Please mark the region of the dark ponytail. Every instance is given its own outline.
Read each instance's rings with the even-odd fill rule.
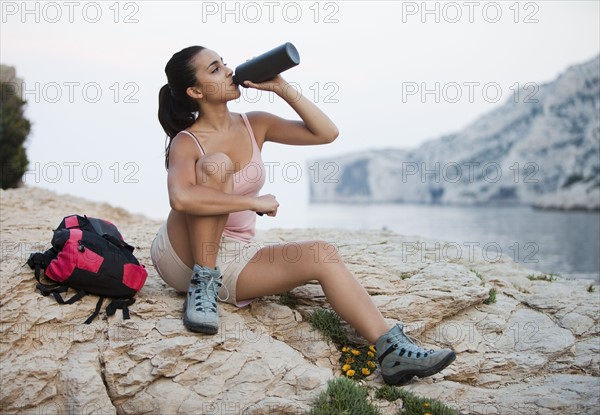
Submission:
[[[187,95],[186,91],[188,87],[197,86],[196,70],[193,64],[193,60],[196,55],[205,48],[201,46],[190,46],[174,54],[168,62],[165,68],[168,82],[159,90],[159,101],[158,118],[161,125],[168,137],[168,142],[165,148],[165,165],[168,169],[170,145],[173,137],[183,130],[191,126],[198,118],[201,114],[200,108],[196,101]]]

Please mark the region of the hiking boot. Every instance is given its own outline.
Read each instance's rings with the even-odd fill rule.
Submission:
[[[194,266],[184,306],[184,314],[183,321],[185,326],[190,330],[207,334],[216,334],[218,330],[217,296],[221,285],[221,273],[218,268],[212,269],[203,266],[195,265]]]
[[[376,343],[376,353],[381,369],[383,378],[386,384],[393,385],[398,385],[406,383],[411,380],[413,376],[426,377],[437,373],[445,368],[456,359],[454,351],[447,349],[443,349],[435,351],[417,346],[403,331],[403,324],[398,324],[389,331],[378,339]]]

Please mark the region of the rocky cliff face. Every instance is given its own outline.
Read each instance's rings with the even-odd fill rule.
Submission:
[[[159,223],[107,206],[39,189],[24,188],[0,192],[2,207],[1,221],[2,257],[0,264],[0,407],[3,413],[236,414],[299,414],[308,409],[328,380],[340,375],[339,352],[307,323],[308,314],[327,305],[319,285],[309,284],[295,289],[289,294],[298,304],[290,308],[277,302],[277,297],[263,298],[242,309],[220,303],[221,326],[218,335],[208,336],[187,331],[182,324],[182,297],[164,284],[150,265],[149,248]],[[598,393],[600,366],[599,286],[589,291],[591,281],[540,281],[527,278],[532,272],[504,259],[492,261],[475,251],[459,255],[443,253],[454,246],[383,231],[368,232],[304,230],[274,230],[259,232],[259,242],[278,242],[322,238],[336,244],[345,261],[371,295],[390,324],[402,320],[409,332],[425,345],[453,347],[458,359],[441,373],[423,380],[414,380],[407,388],[422,396],[436,398],[465,414],[514,413],[558,414],[596,414],[600,403]],[[31,253],[48,247],[52,230],[66,214],[83,213],[112,220],[136,249],[135,254],[148,268],[149,277],[131,309],[131,320],[122,320],[120,315],[100,318],[89,326],[82,324],[96,304],[95,296],[72,305],[61,305],[36,293],[33,272],[23,264]],[[378,370],[367,379],[367,384],[380,387],[383,383]],[[484,304],[492,287],[498,290],[496,303]],[[397,410],[377,401],[387,415]]]
[[[413,150],[381,150],[317,161],[319,166],[328,167],[327,163],[335,163],[338,170],[335,179],[311,182],[311,201],[316,202],[401,202],[470,205],[476,204],[533,205],[543,207],[600,209],[600,56],[589,62],[569,68],[553,82],[538,86],[528,85],[518,93],[519,99],[515,101],[516,94],[500,107],[477,120],[463,130],[451,135],[427,142]]]

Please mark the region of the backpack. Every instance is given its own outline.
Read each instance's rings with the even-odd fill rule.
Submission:
[[[78,215],[71,215],[64,218],[54,232],[51,242],[52,247],[46,251],[31,254],[27,262],[31,269],[35,269],[36,286],[44,297],[52,294],[59,304],[72,304],[88,294],[100,296],[94,312],[84,323],[89,325],[99,314],[104,298],[112,298],[111,302],[106,308],[107,317],[113,315],[117,309],[123,310],[123,319],[129,319],[129,306],[135,302],[134,296],[143,286],[147,277],[147,272],[144,266],[140,264],[133,254],[134,247],[126,243],[115,225],[106,220]],[[66,301],[60,293],[66,292],[69,287],[79,291]],[[52,286],[40,282],[42,269],[47,277],[56,283]]]

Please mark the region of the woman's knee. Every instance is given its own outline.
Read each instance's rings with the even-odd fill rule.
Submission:
[[[234,172],[234,165],[231,159],[224,153],[212,153],[204,156],[197,161],[196,168],[197,184],[205,185],[225,191],[230,191],[232,188],[232,175]]]
[[[338,266],[344,263],[336,246],[329,242],[321,240],[316,240],[309,243],[308,247],[311,259],[313,263],[321,268],[324,266]]]

